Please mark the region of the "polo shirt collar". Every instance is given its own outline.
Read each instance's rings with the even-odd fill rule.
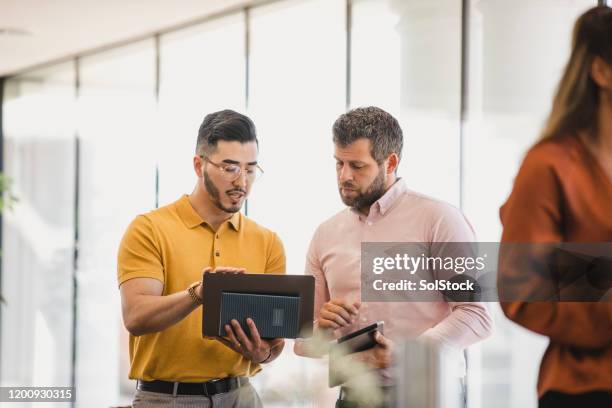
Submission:
[[[189,200],[189,196],[185,194],[176,202],[176,206],[178,214],[181,219],[187,228],[191,229],[197,227],[205,222],[195,210],[191,204]],[[240,231],[242,217],[239,211],[230,217],[228,221],[231,226],[237,231]]]
[[[242,214],[239,212],[237,212],[232,215],[228,221],[231,226],[235,229],[235,231],[239,232],[240,230],[242,218]]]

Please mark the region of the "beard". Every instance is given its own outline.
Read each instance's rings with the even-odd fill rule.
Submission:
[[[204,177],[204,183],[206,190],[211,198],[211,200],[216,207],[221,210],[228,213],[234,213],[238,212],[241,208],[241,204],[229,207],[224,206],[221,202],[219,189],[216,187],[208,175],[208,171],[204,171],[203,175]],[[238,191],[242,192],[246,194],[244,190],[238,188],[227,191],[227,193],[234,191]]]
[[[369,207],[381,197],[385,194],[385,172],[380,168],[377,176],[367,188],[365,192],[359,192],[355,197],[346,197],[342,195],[341,187],[357,189],[357,186],[348,182],[340,185],[339,190],[341,198],[345,205],[360,210]]]

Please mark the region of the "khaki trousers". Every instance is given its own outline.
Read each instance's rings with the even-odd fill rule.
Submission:
[[[203,396],[181,395],[174,396],[170,394],[159,393],[137,390],[132,405],[133,408],[215,408],[262,408],[263,406],[257,393],[250,383],[226,393],[217,394],[210,397]]]

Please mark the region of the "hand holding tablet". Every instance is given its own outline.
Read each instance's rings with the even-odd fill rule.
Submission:
[[[371,368],[384,368],[390,364],[390,357],[391,353],[390,348],[391,342],[382,335],[384,327],[384,321],[379,321],[365,327],[333,341],[330,343],[329,364],[329,387],[331,388],[342,384],[348,380],[350,375],[357,374],[346,367],[352,367],[353,362],[347,362],[347,359],[358,360],[365,364]],[[371,350],[378,346],[378,349]]]
[[[280,338],[271,339],[267,340],[263,340],[260,336],[254,321],[247,317],[246,324],[250,335],[246,334],[237,320],[233,319],[230,324],[226,324],[224,327],[227,337],[216,337],[216,339],[246,358],[256,363],[266,363],[272,355],[273,349],[284,344],[284,339]]]
[[[341,348],[344,350],[344,354],[356,353],[370,349],[374,347],[378,344],[375,337],[377,332],[383,333],[384,327],[384,321],[379,321],[368,326],[344,336],[336,340],[332,341],[332,348]]]

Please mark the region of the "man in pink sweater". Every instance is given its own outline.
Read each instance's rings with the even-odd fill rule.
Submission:
[[[434,301],[428,302],[361,302],[361,243],[366,242],[413,242],[424,243],[447,242],[469,242],[474,240],[474,231],[462,213],[453,206],[410,190],[396,172],[401,156],[403,141],[402,131],[396,119],[388,113],[376,107],[367,107],[352,110],[340,116],[333,126],[337,180],[341,199],[348,207],[319,226],[312,239],[306,260],[306,273],[315,276],[315,328],[339,337],[377,321],[384,320],[384,335],[376,333],[377,346],[356,357],[378,370],[386,396],[386,406],[392,406],[394,379],[390,369],[395,344],[403,340],[417,338],[457,349],[462,349],[489,336],[493,327],[488,310],[483,303]],[[350,400],[351,390],[349,382],[343,388],[337,406],[346,407],[357,406]],[[294,351],[300,355],[308,355],[306,343],[297,341]]]

